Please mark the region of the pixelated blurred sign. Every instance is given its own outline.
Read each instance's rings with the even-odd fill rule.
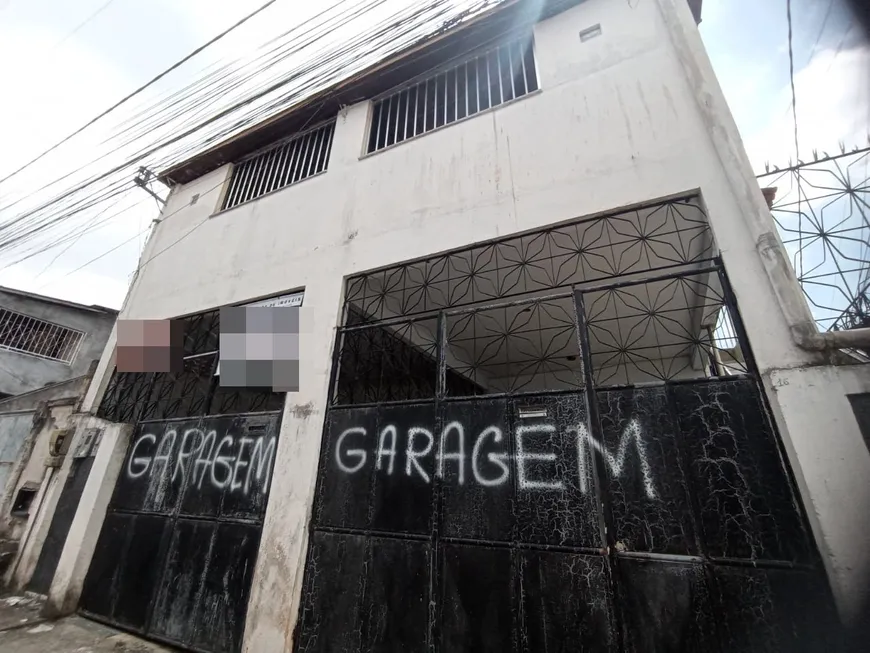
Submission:
[[[303,301],[304,291],[302,292],[292,293],[257,301],[241,305],[247,307],[300,307]],[[220,376],[220,362],[218,362],[215,371],[214,376]]]

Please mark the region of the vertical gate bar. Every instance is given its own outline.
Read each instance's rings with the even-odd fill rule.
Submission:
[[[426,127],[427,121],[428,99],[428,81],[421,83],[425,85],[424,91],[423,102],[424,100],[423,109],[423,127],[420,133],[424,133],[427,131]]]
[[[394,128],[394,144],[399,142],[398,138],[399,132],[399,126],[401,118],[401,108],[400,104],[401,100],[401,91],[396,96],[396,108],[397,110],[395,123]]]
[[[724,267],[720,257],[716,257],[713,262],[717,267],[717,275],[722,286],[723,298],[726,310],[734,328],[737,339],[747,367],[747,371],[758,379],[760,379],[760,375],[758,369],[738,308],[736,298],[725,273]],[[762,395],[764,394],[762,387]]]
[[[476,98],[477,102],[476,109],[476,113],[479,113],[481,111],[480,106],[480,57],[475,57],[475,68],[476,76],[475,74],[476,88]]]
[[[443,517],[443,480],[437,473],[433,473],[432,482],[432,519],[430,534],[429,607],[427,630],[427,649],[429,653],[434,653],[440,641],[439,616],[442,607],[438,597],[438,590],[442,584],[439,561],[440,549],[440,534]],[[447,316],[442,309],[438,314],[436,324],[437,380],[436,378],[434,434],[440,434],[444,427],[445,419],[444,412],[448,404],[444,399],[446,394]]]
[[[336,123],[334,122],[327,127],[327,136],[325,150],[323,158],[322,171],[327,170],[330,156],[331,152],[332,141],[334,134],[335,127]]]
[[[487,87],[488,109],[492,107],[492,90],[490,70],[491,67],[490,62],[491,53],[489,53],[483,58],[485,59],[487,75]]]
[[[620,612],[621,601],[619,592],[620,586],[616,578],[618,561],[615,548],[616,540],[616,533],[609,494],[605,489],[606,470],[602,454],[590,446],[584,448],[592,457],[592,465],[594,485],[600,503],[599,522],[604,534],[604,538],[607,548],[607,567],[613,599],[614,637],[617,643],[617,650],[624,651],[622,620]],[[596,392],[584,296],[581,290],[575,289],[574,294],[576,321],[583,365],[585,392],[587,403],[587,422],[590,435],[597,438],[603,447],[605,442],[600,417]]]
[[[406,101],[404,123],[404,128],[403,141],[408,138],[409,111],[410,99],[410,92],[411,88],[410,87],[405,91],[406,95]]]
[[[587,420],[590,434],[604,444],[604,440],[598,407],[586,314],[585,302],[582,290],[575,290],[574,295],[576,322],[580,344],[581,359],[583,364],[584,390],[587,402]],[[600,454],[594,451],[592,447],[586,447],[593,459],[592,466],[596,490],[601,502],[600,522],[606,546],[611,549],[615,544],[615,538],[610,501],[603,488],[606,471]]]
[[[747,370],[754,379],[762,409],[769,424],[781,463],[786,474],[792,501],[800,517],[812,560],[816,568],[824,570],[823,559],[804,503],[799,493],[797,479],[779,430],[769,399],[766,392],[761,374],[757,366],[737,304],[737,300],[720,257],[715,257],[714,262],[718,267],[718,275],[723,291],[723,298],[747,367]]]
[[[459,74],[459,66],[454,68],[454,121],[458,120],[458,114],[459,110],[458,97],[459,82],[458,78]]]

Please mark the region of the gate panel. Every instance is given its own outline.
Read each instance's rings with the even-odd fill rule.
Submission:
[[[698,554],[698,546],[689,498],[688,481],[677,437],[676,420],[671,408],[666,387],[600,391],[597,395],[603,438],[603,454],[608,496],[610,500],[615,533],[616,548],[622,551],[638,551],[671,554]]]
[[[582,395],[571,395],[531,397],[513,400],[511,405],[514,418],[514,429],[516,472],[516,538],[519,542],[600,549],[603,544],[598,503],[595,496],[596,485],[590,452],[583,446],[587,419],[586,401]]]
[[[133,435],[84,585],[80,609],[87,615],[173,644],[218,652],[240,650],[248,598],[277,443],[278,414],[222,416],[141,423]]]
[[[514,552],[508,548],[487,548],[475,546],[445,544],[440,551],[440,605],[439,650],[446,652],[472,651],[482,653],[491,653],[519,651],[519,604],[517,594],[517,561]]]
[[[695,563],[670,561],[671,562],[621,558],[617,564],[622,601],[621,612],[626,652],[647,653],[651,651],[668,651],[705,652],[718,650],[712,602],[703,566]]]
[[[721,649],[724,653],[754,653],[758,651],[778,651],[804,653],[844,650],[831,635],[838,620],[831,601],[824,600],[828,593],[824,576],[809,571],[775,568],[719,567],[714,568],[717,591],[716,608],[720,623]]]
[[[523,619],[522,637],[526,644],[523,651],[535,651],[608,653],[617,651],[616,631],[607,561],[605,557],[541,551],[523,551],[521,555],[522,567],[521,576]]]
[[[252,524],[219,523],[216,529],[201,590],[199,628],[194,634],[193,645],[202,649],[221,653],[241,650],[245,621],[235,604],[247,607],[260,539],[260,526]]]
[[[397,540],[336,533],[314,533],[308,559],[305,598],[297,639],[299,651],[324,651],[328,652],[369,651],[386,653],[394,651],[423,651],[428,639],[430,545],[424,540]]]
[[[763,409],[757,384],[749,379],[673,387],[675,407],[691,464],[692,483],[698,501],[706,551],[711,557],[809,562],[809,538],[802,525],[796,498],[792,492],[770,423]]]
[[[148,616],[150,599],[160,582],[160,561],[164,554],[169,526],[168,522],[164,517],[148,515],[139,515],[130,520],[126,534],[127,540],[120,570],[117,579],[114,607],[112,617],[118,623],[138,630],[144,629]]]
[[[515,482],[511,468],[511,460],[515,447],[506,399],[480,399],[471,401],[450,402],[447,414],[450,422],[462,426],[463,446],[471,460],[471,470],[456,464],[455,460],[446,461],[440,489],[442,517],[441,532],[446,537],[506,541],[511,541],[514,533],[514,520]],[[448,437],[451,450],[456,452],[459,432],[456,426]]]
[[[428,403],[332,412],[327,422],[326,451],[322,465],[322,478],[317,499],[316,520],[324,526],[419,534],[429,533],[432,510],[432,480],[435,475],[433,452],[435,446],[435,403]]]

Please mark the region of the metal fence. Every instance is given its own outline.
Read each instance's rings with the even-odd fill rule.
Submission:
[[[760,187],[777,189],[771,211],[782,240],[820,330],[839,330],[870,325],[870,170],[870,147],[832,155],[814,153],[814,161],[796,163],[782,169],[774,167],[758,177]]]

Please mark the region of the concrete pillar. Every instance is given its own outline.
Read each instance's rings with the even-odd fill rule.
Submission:
[[[328,282],[319,281],[306,287],[305,306],[308,314],[317,316],[317,322],[309,321],[300,338],[300,392],[288,394],[282,421],[266,514],[248,608],[243,651],[247,653],[290,650],[293,631],[298,617],[308,541],[308,526],[311,516],[325,412],[330,370],[324,368],[322,361],[330,359],[342,294],[341,276],[332,276]]]

